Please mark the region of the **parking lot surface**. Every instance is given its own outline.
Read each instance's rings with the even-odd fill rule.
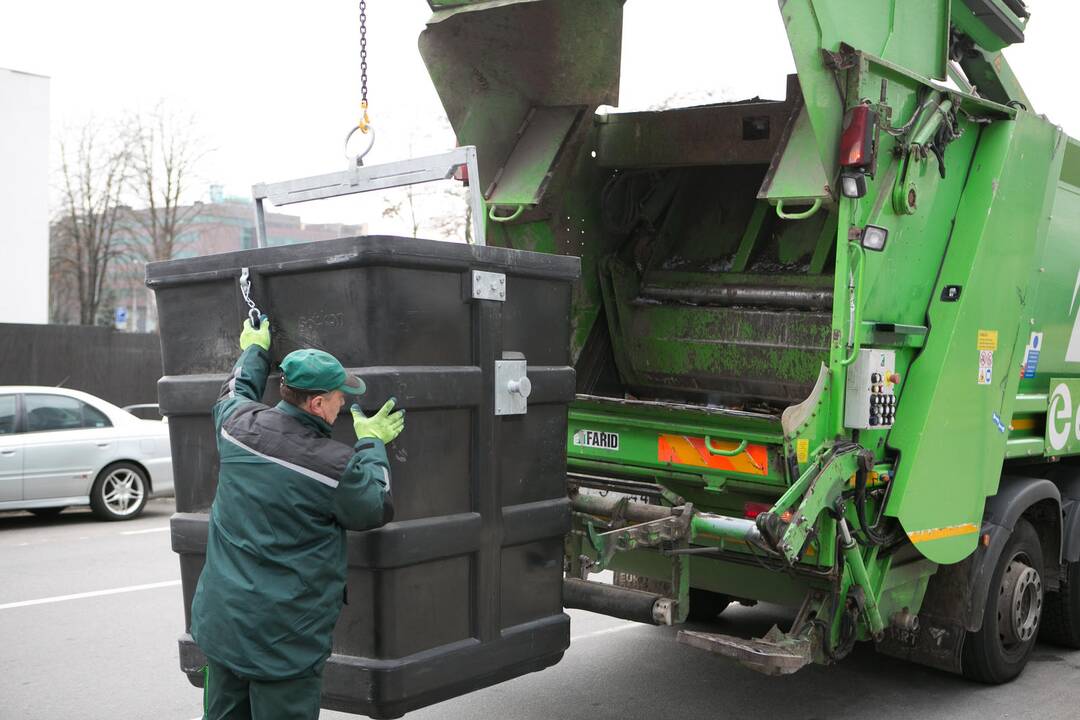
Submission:
[[[179,671],[176,638],[184,627],[178,565],[169,543],[168,521],[173,509],[172,500],[154,500],[138,520],[119,523],[97,522],[88,511],[72,509],[50,521],[22,513],[0,513],[0,717],[4,720],[116,719],[191,720],[200,716],[202,696]],[[556,667],[410,714],[414,720],[456,719],[487,720],[615,719],[665,717],[818,719],[852,717],[988,720],[995,718],[1067,719],[1080,717],[1080,654],[1041,644],[1023,677],[1004,687],[977,686],[957,677],[876,655],[870,647],[861,647],[836,668],[811,667],[787,678],[769,678],[675,642],[675,629],[644,626],[572,610],[572,646]],[[791,616],[775,607],[731,608],[711,628],[736,634],[762,634],[775,622],[784,627]],[[323,720],[341,720],[355,716],[324,710]]]

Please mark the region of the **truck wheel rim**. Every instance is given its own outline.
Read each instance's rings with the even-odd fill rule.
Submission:
[[[997,614],[999,636],[1005,649],[1031,641],[1037,632],[1040,618],[1043,598],[1040,575],[1036,570],[1017,557],[1010,562],[1003,577],[999,591]]]
[[[102,498],[107,508],[113,513],[120,516],[126,516],[135,512],[140,505],[144,495],[144,488],[142,478],[133,471],[123,468],[114,470],[107,475],[102,484]]]

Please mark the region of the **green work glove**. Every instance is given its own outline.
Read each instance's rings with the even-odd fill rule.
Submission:
[[[271,340],[270,335],[270,324],[269,319],[266,315],[262,315],[260,319],[260,323],[258,328],[253,328],[250,319],[245,320],[240,338],[240,347],[242,352],[252,345],[257,345],[269,352]]]
[[[370,418],[365,416],[358,405],[352,405],[351,410],[354,422],[354,430],[358,439],[369,437],[376,438],[387,444],[394,440],[402,431],[404,427],[404,409],[392,413],[396,400],[392,398],[381,407],[377,414]]]

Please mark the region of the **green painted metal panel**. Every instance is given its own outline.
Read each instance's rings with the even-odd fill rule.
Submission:
[[[498,172],[487,197],[489,205],[515,206],[536,204],[540,202],[543,192],[551,177],[555,160],[566,141],[575,122],[581,116],[582,108],[574,107],[546,107],[532,109],[517,142],[506,163]]]
[[[1075,239],[1080,223],[1080,147],[1075,140],[1069,140],[1056,189],[1045,253],[1037,268],[1039,285],[1033,324],[1025,336],[1024,371],[1020,386],[1020,393],[1041,397],[1041,407],[1031,412],[1045,412],[1052,379],[1080,375],[1080,294],[1076,291],[1080,283],[1080,247]]]
[[[784,465],[779,451],[783,438],[778,417],[731,411],[703,412],[695,406],[582,397],[570,410],[567,431],[568,465],[572,468],[597,470],[604,463],[617,475],[620,468],[631,467],[642,470],[637,476],[659,479],[661,483],[720,488],[730,479],[782,489],[786,482]]]
[[[1002,0],[952,0],[952,22],[958,31],[967,35],[985,50],[995,52],[1015,43],[1023,42],[1027,19],[1018,15]]]
[[[630,384],[638,387],[665,388],[669,393],[711,396],[727,402],[756,398],[787,404],[805,399],[816,380],[820,364],[826,358],[830,322],[827,312],[786,312],[764,308],[728,307],[637,302],[638,281],[631,266],[612,260],[605,281],[609,283],[612,314],[608,317],[620,371]],[[723,278],[714,278],[713,282],[723,283]]]
[[[831,199],[830,175],[824,169],[807,108],[803,104],[791,123],[782,151],[773,158],[769,174],[757,197],[767,200],[774,205],[782,199],[789,205],[821,199]]]
[[[1036,260],[1042,256],[1055,189],[1045,178],[1058,176],[1064,152],[1060,131],[1042,119],[1021,114],[1015,122],[996,122],[982,129],[975,160],[958,212],[936,292],[948,285],[960,285],[964,291],[955,303],[934,299],[929,314],[930,333],[925,347],[909,371],[897,414],[905,419],[891,433],[890,442],[902,455],[889,508],[925,556],[939,563],[958,562],[975,548],[986,496],[995,493],[1005,454],[1007,424],[1011,417],[1019,380],[1017,368],[1027,338]],[[991,352],[992,376],[984,383],[979,371],[984,352]]]
[[[461,8],[438,11],[420,37],[419,50],[461,145],[477,145],[481,185],[486,189],[511,153],[523,122],[532,107],[578,106],[593,108],[601,104],[617,104],[621,54],[622,0],[544,0],[540,2],[512,2],[470,3]]]
[[[1037,437],[1015,438],[1010,437],[1006,444],[1006,450],[1005,455],[1006,459],[1028,459],[1041,457],[1047,453],[1047,446],[1045,440]]]
[[[1048,398],[1046,394],[1020,394],[1017,397],[1014,407],[1014,414],[1027,413],[1042,413],[1046,412],[1048,405]]]
[[[1074,406],[1080,397],[1080,270],[1080,145],[1061,143],[1059,132],[1036,116],[1001,105],[1026,96],[987,36],[983,53],[963,66],[983,98],[931,89],[929,78],[945,79],[950,17],[966,0],[780,0],[806,106],[799,112],[796,91],[784,101],[589,118],[591,108],[617,98],[621,8],[619,0],[549,0],[539,3],[431,0],[438,12],[420,45],[461,142],[479,144],[484,187],[513,162],[524,121],[533,107],[583,107],[587,117],[557,143],[538,142],[518,170],[504,172],[501,202],[534,200],[536,207],[515,223],[488,228],[492,244],[582,256],[583,279],[574,296],[574,361],[599,338],[619,399],[581,401],[570,414],[567,439],[570,472],[649,480],[717,514],[741,516],[745,500],[769,502],[787,490],[794,510],[804,499],[789,486],[788,454],[803,473],[840,437],[868,447],[883,475],[899,457],[887,514],[897,516],[926,559],[898,567],[864,547],[859,551],[884,616],[905,607],[916,613],[935,563],[958,562],[974,548],[986,497],[996,491],[1004,460],[1078,451],[1079,443],[1048,451],[1045,434],[1077,419],[1060,400],[1044,423],[1052,381],[1067,385]],[[902,379],[896,428],[853,432],[844,426],[845,361],[856,346],[893,348]],[[924,120],[899,139],[882,131],[866,198],[830,198],[845,108],[863,102],[890,108],[883,121],[899,129],[921,110]],[[944,177],[932,152],[906,166],[900,160],[915,137],[928,141],[936,103],[961,110],[956,121],[961,132],[944,151]],[[620,233],[613,229],[610,179],[634,173],[657,180],[649,194],[628,199],[644,220]],[[712,467],[706,442],[728,451],[744,440],[767,447],[768,473]],[[743,576],[730,565],[695,556],[691,564],[694,585],[724,591]],[[715,411],[714,403],[777,410],[805,398],[820,378],[819,389],[801,411],[787,411],[786,438],[778,421]],[[807,221],[782,221],[758,197],[767,201],[824,198],[825,209]],[[670,578],[671,562],[654,552],[634,552],[618,560],[628,572]],[[745,144],[742,114],[766,115],[773,130],[789,119],[791,136]],[[737,302],[731,298],[776,298],[821,292],[813,305],[777,308]],[[857,250],[858,231],[869,223],[889,230],[883,252]],[[762,598],[806,589],[779,575],[773,588],[746,580],[746,595]],[[679,438],[702,462],[674,462],[659,443],[664,434]],[[829,518],[817,522],[822,553],[833,554],[837,524]],[[914,191],[918,202],[910,214],[894,203],[894,188]],[[1037,336],[1040,355],[1029,377],[1021,377]],[[941,297],[946,284],[962,288],[956,303]],[[993,354],[990,376],[979,372],[985,352]],[[686,402],[679,408],[621,397]]]
[[[815,133],[822,166],[832,175],[837,167],[837,146],[840,138],[845,107],[834,73],[823,63],[822,50],[837,52],[842,43],[894,62],[923,77],[945,80],[949,32],[949,0],[807,0],[779,0],[811,125]]]

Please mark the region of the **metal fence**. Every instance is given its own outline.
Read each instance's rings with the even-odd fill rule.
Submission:
[[[0,323],[0,385],[27,385],[60,386],[90,393],[119,406],[157,402],[157,382],[162,373],[161,352],[157,334],[118,332],[108,327],[13,324]]]

